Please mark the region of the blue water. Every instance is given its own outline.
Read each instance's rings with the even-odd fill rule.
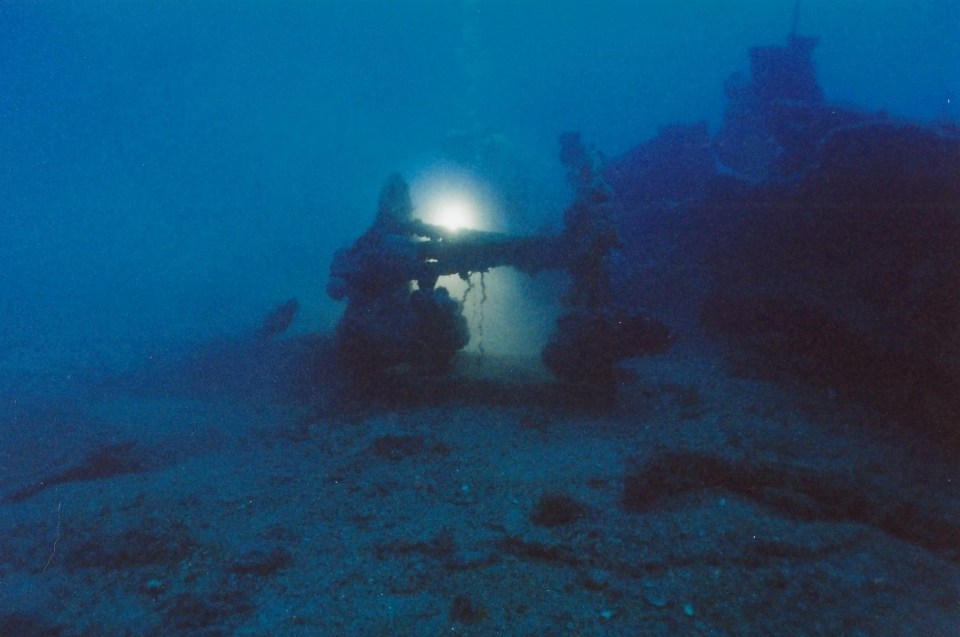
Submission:
[[[960,491],[955,462],[960,418],[960,264],[952,166],[960,165],[960,0],[808,0],[800,3],[796,31],[820,39],[812,59],[826,100],[799,111],[832,123],[798,152],[731,120],[749,110],[750,47],[786,44],[795,1],[329,0],[316,1],[0,0],[0,637],[164,635],[960,635]],[[620,331],[612,347],[650,354],[602,369],[603,387],[577,382],[583,359],[553,352],[572,372],[558,384],[537,357],[564,311],[579,310],[563,274],[496,270],[440,279],[472,332],[464,355],[423,375],[403,357],[381,377],[336,366],[332,338],[345,306],[327,293],[331,261],[372,225],[382,184],[397,171],[408,181],[416,216],[501,233],[558,235],[568,206],[603,191],[572,187],[557,138],[578,131],[585,156],[620,170],[614,220],[624,244],[604,264],[620,311],[601,326]],[[729,166],[715,162],[725,122],[735,142]]]
[[[367,227],[382,179],[394,169],[413,173],[457,152],[449,140],[456,134],[501,137],[510,166],[487,166],[492,176],[512,171],[502,188],[522,192],[523,215],[538,222],[558,218],[568,197],[556,160],[556,137],[562,130],[576,130],[610,156],[624,151],[666,123],[706,120],[716,127],[723,109],[722,82],[732,71],[746,69],[746,46],[781,42],[789,26],[792,1],[696,3],[614,3],[478,2],[325,2],[313,3],[201,2],[185,7],[159,2],[7,2],[0,6],[0,191],[3,199],[2,340],[7,347],[48,350],[115,350],[123,343],[199,338],[248,326],[275,302],[296,295],[304,305],[302,329],[330,328],[340,311],[322,292],[331,253]],[[815,59],[830,100],[924,120],[955,115],[960,83],[960,8],[955,0],[920,2],[804,2],[800,30],[822,38]]]

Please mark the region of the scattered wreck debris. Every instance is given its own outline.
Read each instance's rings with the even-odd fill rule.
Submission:
[[[45,477],[0,499],[0,504],[6,504],[23,502],[49,488],[63,484],[99,480],[126,475],[140,473],[148,469],[148,462],[144,459],[142,450],[132,441],[113,444],[106,444],[89,452],[80,462],[54,474]]]
[[[300,308],[300,303],[296,298],[292,298],[276,306],[264,320],[255,334],[255,340],[264,341],[278,337],[286,333],[293,322]]]

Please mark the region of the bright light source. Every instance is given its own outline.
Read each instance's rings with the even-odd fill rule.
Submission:
[[[467,170],[459,167],[445,165],[431,167],[412,179],[411,188],[415,216],[429,224],[440,226],[452,231],[471,229],[472,230],[495,231],[499,230],[495,208],[489,187]]]
[[[429,223],[442,226],[452,231],[463,228],[470,229],[475,228],[477,215],[475,207],[468,201],[462,197],[454,195],[449,195],[432,202],[426,212],[430,219]]]

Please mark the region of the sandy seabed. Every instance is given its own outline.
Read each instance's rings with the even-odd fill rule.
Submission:
[[[485,390],[390,406],[371,401],[288,400],[255,392],[166,393],[139,388],[18,401],[0,436],[0,634],[14,636],[213,635],[894,635],[951,636],[960,634],[960,473],[949,451],[879,424],[876,416],[825,393],[736,374],[718,350],[686,343],[664,356],[632,360],[614,405],[578,408],[518,361],[484,362],[502,379]]]

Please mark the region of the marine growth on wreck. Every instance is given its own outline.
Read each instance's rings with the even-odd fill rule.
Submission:
[[[382,189],[373,225],[350,246],[334,254],[327,291],[334,300],[347,300],[347,306],[335,332],[338,361],[359,380],[370,382],[396,366],[409,366],[418,371],[443,372],[471,338],[461,302],[451,297],[447,288],[436,285],[440,276],[455,274],[466,280],[474,273],[484,273],[495,267],[508,266],[529,274],[548,269],[566,270],[570,277],[570,288],[565,297],[565,309],[542,356],[544,364],[559,380],[579,389],[605,395],[613,391],[615,363],[632,356],[663,351],[671,343],[668,328],[635,312],[618,307],[610,284],[609,255],[620,243],[610,212],[610,191],[601,174],[601,165],[595,150],[585,147],[575,133],[561,136],[561,158],[577,194],[564,216],[564,230],[557,236],[514,236],[474,230],[453,231],[415,219],[408,185],[399,174],[392,175]]]

